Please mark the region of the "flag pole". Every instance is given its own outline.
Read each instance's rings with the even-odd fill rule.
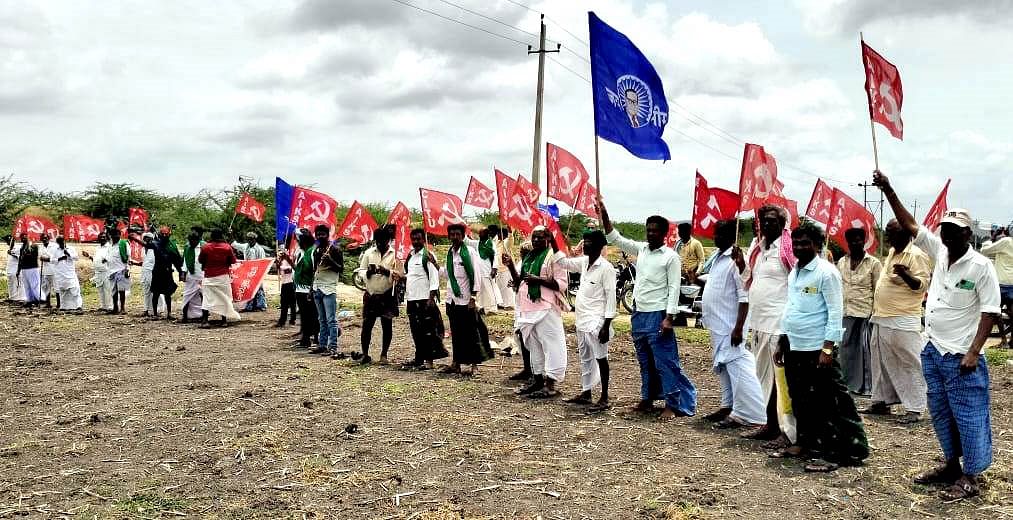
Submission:
[[[878,147],[873,115],[872,110],[872,101],[870,97],[869,102],[869,107],[870,125],[874,156],[874,164],[877,171],[879,170],[878,153]],[[862,32],[860,32],[860,45],[864,45],[864,36]],[[868,88],[866,89],[867,97],[869,96]],[[864,55],[863,58],[863,68],[865,67],[864,60]]]
[[[599,138],[596,132],[594,139],[595,170],[595,184],[596,190],[600,196],[601,192],[600,185],[600,175],[599,152]]]

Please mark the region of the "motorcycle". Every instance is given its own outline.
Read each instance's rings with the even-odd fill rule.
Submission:
[[[630,261],[629,257],[625,252],[621,252],[621,259],[617,268],[617,283],[616,287],[617,295],[617,299],[628,313],[632,313],[634,305],[633,293],[636,274],[636,269],[635,264]]]

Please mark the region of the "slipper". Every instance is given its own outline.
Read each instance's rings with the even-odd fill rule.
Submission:
[[[780,433],[770,428],[762,427],[756,430],[742,434],[740,438],[751,440],[759,440],[770,441],[778,439],[780,437]]]
[[[608,403],[602,403],[598,402],[600,403],[595,404],[587,409],[585,413],[591,414],[600,413],[611,409],[611,405]]]
[[[761,447],[762,449],[773,450],[778,450],[783,449],[789,447],[789,445],[784,439],[778,438],[762,444]]]
[[[927,472],[920,474],[914,478],[914,482],[921,485],[942,484],[951,485],[955,482],[960,479],[962,475],[959,470],[952,470],[949,465],[943,464]]]
[[[970,481],[963,475],[956,483],[940,492],[940,496],[945,502],[957,501],[973,497],[980,494],[980,489],[978,485]]]
[[[524,396],[535,392],[540,391],[544,388],[543,386],[529,385],[516,390],[514,391],[515,395]]]
[[[718,429],[734,429],[739,428],[747,426],[735,420],[730,417],[728,417],[718,422],[713,426]]]
[[[803,455],[801,450],[796,452],[790,451],[792,447],[791,446],[769,453],[769,458],[781,459],[794,458],[801,458]]]
[[[530,393],[527,397],[534,399],[543,399],[557,397],[562,394],[557,390],[551,390],[544,388],[543,389]]]
[[[564,403],[580,405],[588,405],[592,404],[591,398],[584,397],[579,394],[576,396],[563,400]]]
[[[460,367],[456,367],[449,365],[439,370],[439,373],[444,374],[460,374],[461,372]]]
[[[830,473],[840,468],[838,464],[820,459],[812,459],[804,467],[804,472],[815,473]]]

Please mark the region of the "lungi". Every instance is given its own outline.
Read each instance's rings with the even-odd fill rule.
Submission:
[[[55,288],[55,294],[59,296],[60,300],[59,310],[81,310],[83,303],[79,286],[71,286],[73,287]]]
[[[641,374],[641,397],[643,401],[665,400],[666,406],[672,410],[691,416],[695,414],[696,404],[696,388],[684,373],[680,364],[677,341],[673,331],[660,332],[661,324],[665,317],[665,311],[642,312],[638,311],[632,315],[631,322],[632,336],[635,346]]]
[[[576,335],[578,350],[580,358],[582,391],[591,391],[601,383],[598,360],[603,359],[608,359],[608,351],[609,343],[600,343],[598,336],[598,332],[589,332],[577,330]],[[615,332],[610,330],[610,341]]]
[[[755,357],[746,347],[745,342],[732,346],[730,335],[717,335],[712,331],[710,336],[713,350],[713,370],[720,378],[722,394],[720,408],[732,410],[730,417],[740,423],[750,425],[761,425],[766,423],[766,401],[756,374],[756,364]]]
[[[104,270],[95,270],[93,273],[92,282],[98,293],[99,308],[102,310],[112,310],[112,300],[111,283],[109,278],[108,271],[103,269]]]
[[[40,270],[37,268],[32,269],[21,269],[19,275],[19,283],[25,297],[25,302],[30,303],[35,303],[43,300],[41,292]]]
[[[872,401],[889,405],[901,403],[906,411],[920,413],[926,411],[927,387],[921,364],[921,351],[924,347],[924,341],[920,332],[895,329],[873,322],[870,342],[872,385]]]
[[[521,334],[526,348],[530,351],[532,373],[536,375],[543,375],[557,382],[562,382],[565,376],[567,361],[567,352],[562,318],[560,313],[554,310],[542,310],[522,313],[518,316],[516,326]]]
[[[129,277],[129,271],[126,267],[125,269],[109,273],[109,278],[111,290],[114,295],[118,292],[125,292],[130,290],[131,285],[131,281]]]
[[[187,308],[187,315],[182,317],[188,319],[194,319],[202,317],[202,304],[203,300],[202,293],[202,288],[203,276],[199,274],[188,274],[184,283],[184,287],[182,295],[182,303],[184,308]]]
[[[501,305],[506,308],[513,308],[515,305],[515,290],[511,287],[512,279],[508,269],[499,269],[495,281],[502,301]]]
[[[757,377],[760,383],[764,401],[768,403],[775,391],[777,395],[776,403],[778,424],[781,432],[793,443],[797,440],[796,421],[791,411],[793,407],[788,387],[784,377],[784,369],[775,365],[773,361],[773,354],[777,350],[779,335],[752,330],[751,349],[755,357]],[[776,376],[779,371],[783,375],[780,377]]]
[[[797,445],[827,461],[844,466],[859,465],[869,454],[869,447],[862,420],[843,378],[839,363],[835,357],[830,367],[818,367],[821,351],[789,351],[785,356],[785,372],[792,398],[792,407],[796,420],[798,434]]]
[[[410,329],[415,348],[415,362],[419,363],[447,357],[449,353],[444,346],[441,329],[442,317],[438,306],[428,306],[428,300],[407,301],[407,312]]]
[[[485,328],[481,317],[475,309],[471,309],[466,305],[447,304],[447,315],[450,326],[453,352],[453,362],[457,364],[478,364],[493,357],[492,353],[483,341],[480,330]]]
[[[843,317],[844,334],[838,351],[845,380],[850,391],[860,395],[868,395],[872,389],[870,341],[871,322],[869,318],[851,317]]]
[[[930,341],[922,351],[921,358],[924,376],[927,384],[928,407],[932,418],[932,424],[946,460],[962,457],[963,473],[970,475],[979,475],[991,465],[993,453],[990,414],[989,374],[985,356],[980,355],[976,371],[963,375],[959,372],[962,356],[950,354],[941,355]]]
[[[241,319],[239,314],[235,309],[233,305],[231,278],[228,274],[217,276],[204,278],[202,285],[202,310],[207,310],[209,313],[221,316],[231,321],[237,321]]]

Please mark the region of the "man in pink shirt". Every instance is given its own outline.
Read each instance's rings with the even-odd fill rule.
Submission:
[[[560,392],[555,386],[564,379],[567,361],[567,353],[562,318],[561,290],[567,288],[567,272],[563,268],[554,265],[553,252],[549,247],[551,236],[545,227],[537,226],[532,233],[532,251],[525,257],[519,274],[510,255],[503,255],[503,263],[510,271],[514,284],[518,288],[516,325],[522,336],[525,346],[530,352],[532,372],[534,376],[532,384],[517,391],[518,395],[525,395],[532,398],[546,398],[559,396]]]

